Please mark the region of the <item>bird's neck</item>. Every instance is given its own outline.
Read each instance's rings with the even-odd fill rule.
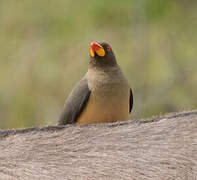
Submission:
[[[89,64],[89,69],[97,69],[101,71],[106,71],[108,69],[117,67],[118,65],[115,59],[93,59],[95,60],[90,59]]]
[[[101,70],[102,69],[96,68],[98,69],[89,68],[87,73],[86,75],[88,78],[88,84],[92,91],[95,91],[102,96],[104,94],[106,94],[110,96],[113,95],[113,91],[116,94],[120,94],[116,91],[119,89],[121,93],[122,86],[124,88],[126,85],[127,87],[127,81],[123,75],[119,67],[117,66],[115,67],[111,67],[107,69],[106,68]]]

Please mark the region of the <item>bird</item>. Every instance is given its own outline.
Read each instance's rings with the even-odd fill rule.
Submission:
[[[90,45],[89,53],[90,55],[87,73],[84,76],[76,85],[70,93],[66,100],[59,118],[58,125],[75,124],[86,124],[107,123],[119,121],[127,121],[133,107],[133,94],[132,90],[129,85],[128,81],[123,74],[117,62],[113,51],[111,47],[108,43],[104,42],[99,42],[93,41]]]

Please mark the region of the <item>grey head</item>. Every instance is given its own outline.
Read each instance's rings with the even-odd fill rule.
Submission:
[[[90,51],[90,56],[89,67],[104,68],[110,67],[117,66],[117,62],[115,56],[111,47],[108,43],[104,42],[102,42],[98,43],[93,41],[91,44]]]

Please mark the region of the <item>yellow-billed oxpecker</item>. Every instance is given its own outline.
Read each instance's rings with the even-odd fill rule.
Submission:
[[[133,96],[132,91],[117,62],[114,54],[110,45],[106,43],[102,43],[92,42],[90,48],[90,57],[88,70],[84,77],[79,81],[69,95],[66,101],[59,119],[59,125],[62,125],[76,123],[82,124],[99,123],[111,122],[120,121],[125,121],[129,119],[129,115],[132,109],[133,103]]]

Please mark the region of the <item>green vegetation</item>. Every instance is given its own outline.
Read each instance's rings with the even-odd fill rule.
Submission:
[[[88,53],[90,42],[94,40],[99,41],[105,41],[110,43],[116,55],[118,61],[124,73],[129,80],[134,93],[134,107],[132,118],[143,118],[167,112],[196,108],[197,106],[197,58],[197,1],[175,0],[149,0],[145,1],[129,0],[121,1],[115,0],[101,1],[93,0],[76,1],[66,0],[52,1],[44,0],[40,1],[36,0],[21,1],[1,0],[0,5],[0,123],[0,128],[14,128],[55,124],[61,111],[64,101],[68,94],[75,84],[83,75],[86,72],[89,54]]]

